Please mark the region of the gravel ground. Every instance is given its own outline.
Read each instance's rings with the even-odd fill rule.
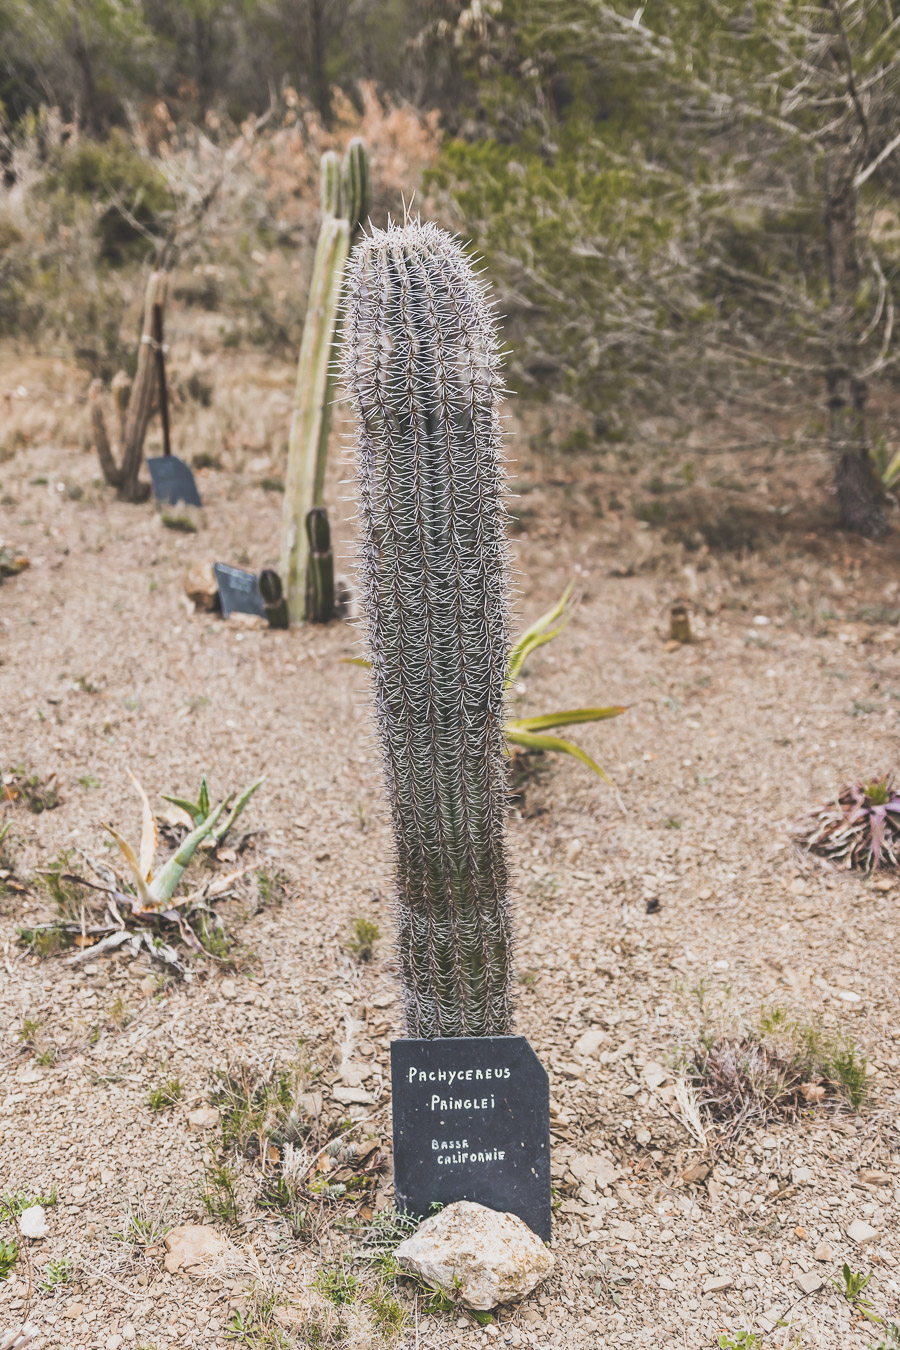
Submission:
[[[851,774],[884,771],[896,763],[900,685],[898,536],[879,546],[834,536],[811,513],[823,495],[819,468],[773,468],[729,509],[772,526],[758,551],[719,554],[634,519],[642,490],[612,465],[573,458],[544,465],[530,450],[520,468],[516,543],[520,616],[530,618],[555,599],[574,570],[583,599],[567,634],[532,660],[518,694],[523,712],[616,700],[630,712],[577,738],[616,778],[613,792],[573,762],[554,762],[517,804],[510,825],[518,941],[518,1023],[551,1073],[556,1273],[545,1287],[483,1328],[456,1313],[427,1315],[411,1290],[400,1295],[411,1316],[400,1346],[716,1347],[720,1334],[754,1330],[765,1347],[871,1348],[882,1336],[827,1282],[844,1261],[873,1277],[865,1292],[878,1315],[900,1319],[900,1152],[899,885],[832,872],[793,850],[789,822]],[[0,468],[0,538],[31,556],[31,570],[0,587],[0,761],[58,777],[60,806],[36,816],[12,806],[14,875],[26,886],[0,899],[0,1190],[56,1195],[46,1240],[26,1242],[14,1273],[0,1285],[0,1329],[29,1317],[45,1334],[39,1345],[223,1348],[234,1315],[253,1306],[253,1290],[277,1290],[290,1344],[313,1344],[302,1317],[335,1315],[310,1283],[345,1241],[333,1226],[298,1244],[281,1216],[256,1204],[258,1161],[240,1164],[239,1225],[215,1224],[232,1246],[204,1278],[165,1273],[162,1246],[118,1242],[130,1214],[158,1224],[209,1223],[199,1185],[217,1133],[195,1113],[210,1102],[211,1072],[240,1061],[265,1069],[303,1057],[318,1070],[325,1115],[366,1117],[359,1130],[390,1146],[389,1038],[399,1030],[388,936],[363,964],[346,947],[351,919],[364,914],[389,935],[390,852],[374,753],[367,733],[364,672],[341,661],[356,650],[352,626],[269,634],[188,611],[180,579],[191,562],[210,557],[262,567],[276,555],[281,498],[260,488],[261,466],[199,476],[206,506],[198,535],[164,530],[152,509],[114,503],[83,451],[28,444]],[[48,912],[34,873],[65,849],[103,857],[102,822],[135,835],[139,813],[127,766],[151,793],[192,791],[204,770],[221,793],[268,774],[245,819],[257,831],[255,862],[287,877],[283,902],[262,905],[251,888],[226,909],[240,945],[236,970],[198,961],[191,982],[161,982],[144,955],[104,957],[73,967],[64,957],[32,958],[16,943],[16,924]],[[839,1103],[751,1131],[732,1149],[705,1150],[683,1122],[672,1078],[680,1050],[705,1027],[723,1031],[751,1024],[763,1006],[797,1010],[845,1029],[868,1055],[869,1099],[859,1114]],[[385,1345],[362,1298],[343,1312],[345,1333],[321,1344]],[[667,607],[680,594],[691,604],[696,643],[668,650]],[[185,1093],[171,1110],[150,1111],[148,1091],[167,1077],[179,1077]],[[716,504],[710,459],[692,493],[698,520]],[[72,1278],[46,1292],[47,1264],[69,1257]],[[374,1205],[391,1204],[388,1164]],[[792,513],[772,515],[768,503],[788,499]]]

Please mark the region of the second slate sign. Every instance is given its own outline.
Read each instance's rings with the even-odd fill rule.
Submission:
[[[395,1192],[397,1208],[426,1217],[433,1203],[447,1204],[464,1199],[519,1216],[546,1242],[550,1237],[549,1079],[545,1070],[524,1036],[469,1038],[396,1040],[391,1045]]]

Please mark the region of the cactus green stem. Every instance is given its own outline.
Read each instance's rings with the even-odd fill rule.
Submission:
[[[327,513],[324,507],[316,507],[309,512],[306,519],[306,526],[309,548],[309,557],[307,575],[306,619],[311,622],[326,623],[334,617],[334,565],[330,539],[330,530]]]
[[[323,156],[321,168],[321,201],[322,217],[298,365],[293,419],[290,432],[283,512],[279,570],[291,621],[304,619],[309,553],[305,522],[310,509],[322,506],[334,385],[332,354],[345,268],[352,239],[369,204],[368,156],[363,142],[355,139],[349,145],[342,165],[332,151]]]
[[[457,242],[434,226],[413,222],[365,237],[354,250],[349,268],[344,320],[343,374],[357,418],[357,459],[360,501],[362,597],[371,651],[376,710],[395,836],[399,954],[408,1034],[419,1037],[502,1035],[511,1032],[511,942],[505,834],[507,784],[503,736],[504,678],[509,645],[507,560],[499,415],[502,386],[496,329],[484,288]]]

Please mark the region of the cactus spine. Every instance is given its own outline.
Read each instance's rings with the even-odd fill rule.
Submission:
[[[289,443],[279,568],[292,621],[305,618],[306,578],[309,553],[305,523],[309,510],[322,505],[334,384],[332,357],[342,284],[351,242],[368,210],[369,190],[368,157],[363,141],[352,140],[342,163],[333,151],[322,156],[320,185],[322,217],[298,365],[294,408]]]
[[[511,1032],[511,943],[505,846],[506,770],[502,732],[505,666],[508,647],[507,560],[498,407],[502,392],[497,336],[484,288],[455,240],[432,225],[412,222],[364,237],[351,255],[345,304],[342,373],[355,411],[362,539],[360,568],[373,671],[375,701],[395,836],[399,951],[408,1035],[422,1037],[499,1035]]]

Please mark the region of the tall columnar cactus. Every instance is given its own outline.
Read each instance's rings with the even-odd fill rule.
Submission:
[[[280,570],[291,619],[297,622],[305,617],[306,581],[308,542],[305,524],[309,510],[322,505],[334,387],[333,348],[342,286],[350,245],[368,211],[369,195],[368,155],[363,141],[351,141],[342,164],[335,152],[326,152],[321,161],[321,201],[322,217],[298,365],[294,410],[290,435],[282,527]]]
[[[414,222],[363,238],[350,259],[345,306],[342,371],[356,415],[362,540],[361,577],[371,652],[375,699],[396,843],[399,952],[409,1035],[421,1037],[507,1035],[511,1025],[511,945],[505,848],[506,778],[503,738],[504,674],[508,647],[507,560],[498,410],[502,389],[496,330],[485,290],[456,241],[433,225]]]

